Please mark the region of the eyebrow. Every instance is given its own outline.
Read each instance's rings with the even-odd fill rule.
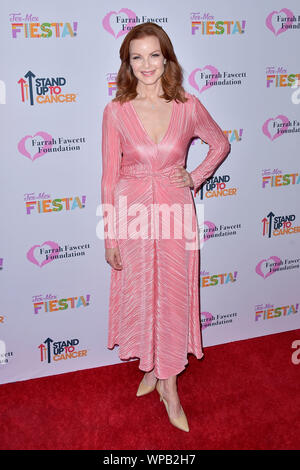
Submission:
[[[154,53],[155,52],[160,52],[160,50],[154,50],[156,51],[152,51],[150,54]],[[137,53],[131,52],[132,55],[139,55],[141,54]]]

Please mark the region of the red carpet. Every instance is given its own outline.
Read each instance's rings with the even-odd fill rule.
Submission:
[[[178,389],[182,404],[189,421],[190,432],[186,433],[175,428],[169,423],[164,405],[160,402],[156,391],[144,397],[134,397],[143,374],[138,368],[138,361],[3,385],[0,386],[1,435],[0,448],[9,450],[26,449],[103,449],[107,450],[142,449],[152,450],[241,449],[300,449],[300,366],[291,363],[292,342],[300,339],[300,330],[277,334],[205,348],[205,357],[199,361],[190,354],[188,368],[178,377]]]

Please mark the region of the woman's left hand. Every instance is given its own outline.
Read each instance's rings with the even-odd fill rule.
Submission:
[[[190,174],[183,166],[177,166],[176,170],[169,176],[171,184],[176,184],[177,187],[183,187],[187,186],[192,188],[194,187],[194,183]]]

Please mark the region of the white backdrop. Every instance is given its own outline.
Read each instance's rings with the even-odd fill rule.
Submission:
[[[299,269],[300,248],[299,167],[300,97],[299,88],[290,86],[300,77],[299,50],[300,10],[299,1],[195,1],[175,2],[171,0],[133,1],[58,1],[46,2],[9,0],[1,2],[0,35],[2,65],[0,78],[2,222],[0,256],[0,384],[120,362],[117,347],[112,351],[107,348],[108,307],[110,268],[104,259],[104,244],[97,234],[101,233],[99,216],[101,172],[101,127],[103,107],[115,96],[115,79],[119,66],[119,48],[128,29],[138,23],[155,20],[169,34],[184,72],[186,90],[198,97],[227,135],[231,143],[231,153],[202,191],[197,194],[194,202],[204,204],[204,242],[201,251],[201,316],[204,347],[299,328]],[[208,146],[197,139],[189,150],[187,170],[193,170],[207,154]],[[207,75],[219,76],[212,81]]]

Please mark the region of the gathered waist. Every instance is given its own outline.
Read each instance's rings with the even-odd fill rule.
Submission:
[[[173,165],[159,170],[155,170],[150,168],[138,168],[134,166],[125,166],[120,168],[120,177],[131,178],[141,178],[150,176],[157,177],[169,177],[170,175],[176,167],[176,165]]]

